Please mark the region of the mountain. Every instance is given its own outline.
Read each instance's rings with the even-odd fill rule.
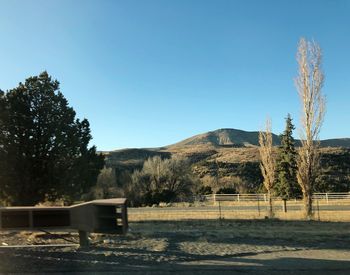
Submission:
[[[258,146],[259,144],[258,142],[259,132],[256,131],[250,132],[236,129],[224,128],[202,134],[196,135],[172,145],[166,147],[169,148],[177,148],[185,146],[189,146],[206,145],[210,146],[237,147],[247,147]],[[280,143],[280,139],[277,135],[273,134],[273,141],[274,145],[278,145]]]
[[[259,132],[255,131],[246,131],[235,129],[225,128],[212,131],[194,136],[174,144],[163,147],[155,148],[138,148],[117,150],[104,153],[106,157],[106,165],[112,167],[120,169],[132,170],[136,168],[141,168],[144,161],[150,157],[158,155],[164,158],[168,158],[172,155],[181,155],[187,157],[194,164],[203,161],[220,161],[226,163],[259,162],[259,156],[258,147],[259,145],[258,140]],[[340,138],[338,139],[329,139],[321,141],[321,147],[330,147],[331,150],[338,148],[350,148],[350,138]],[[273,145],[280,145],[280,137],[273,133]],[[296,146],[300,144],[300,140],[296,140]]]
[[[321,147],[339,147],[350,148],[350,138],[338,138],[336,139],[331,139],[321,140]]]
[[[106,157],[106,166],[115,169],[117,177],[117,183],[121,186],[128,181],[130,174],[136,169],[141,169],[145,160],[154,156],[160,156],[163,158],[168,158],[174,155],[184,156],[190,160],[193,172],[198,176],[203,184],[211,184],[219,178],[220,186],[229,186],[234,182],[240,186],[240,192],[256,191],[262,180],[260,172],[259,161],[260,159],[258,147],[259,145],[258,140],[259,132],[255,131],[246,131],[226,128],[208,132],[194,136],[174,144],[163,147],[155,148],[138,148],[117,150],[104,153]],[[321,162],[324,167],[324,178],[331,182],[340,181],[350,185],[350,138],[342,138],[338,139],[321,140]],[[280,137],[273,133],[273,145],[280,145]],[[300,144],[300,140],[296,140],[296,146]]]
[[[202,146],[204,145],[216,147],[252,147],[259,146],[259,131],[250,131],[252,132],[236,129],[224,128],[202,134],[196,135],[172,145],[167,146],[166,148],[171,149],[193,146]],[[350,138],[341,138],[337,139],[329,139],[321,141],[321,147],[350,147]],[[280,144],[280,138],[277,134],[273,134],[273,144],[276,146]],[[300,140],[296,140],[297,147],[300,143]]]

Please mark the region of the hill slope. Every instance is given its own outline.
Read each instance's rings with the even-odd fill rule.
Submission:
[[[176,148],[185,146],[202,145],[216,146],[237,147],[243,147],[258,146],[258,138],[259,132],[256,131],[252,132],[234,129],[230,129],[226,128],[227,129],[220,129],[202,134],[197,135],[184,140],[172,145],[168,146],[168,148]],[[279,144],[279,139],[277,135],[273,135],[273,141],[275,145]]]
[[[224,128],[197,135],[184,140],[172,145],[167,146],[168,149],[173,149],[192,146],[202,146],[204,145],[218,147],[246,147],[259,146],[258,137],[259,139],[259,131],[250,131],[252,132],[236,129]],[[338,139],[329,139],[321,141],[321,147],[350,147],[350,138],[340,138]],[[280,145],[280,138],[277,134],[273,134],[273,145]],[[300,141],[296,140],[297,147],[300,143]]]
[[[217,181],[220,186],[213,187],[215,190],[221,186],[230,186],[234,183],[237,185],[241,193],[257,191],[262,181],[259,164],[258,136],[259,132],[250,132],[234,129],[221,129],[209,132],[191,137],[175,144],[164,147],[156,148],[123,149],[109,152],[105,152],[106,158],[106,167],[112,167],[116,172],[118,185],[122,187],[135,169],[141,169],[145,160],[154,156],[160,156],[167,159],[173,155],[183,156],[189,159],[194,173],[198,176],[203,184],[207,185],[211,185]],[[328,183],[324,186],[344,186],[341,188],[325,189],[319,189],[325,192],[328,190],[347,191],[350,184],[350,138],[342,139],[330,139],[321,141],[321,146],[326,148],[321,148],[321,161],[324,171],[322,177]],[[273,139],[274,145],[280,145],[280,139],[278,135],[273,135]],[[300,141],[296,140],[296,145],[300,144]]]
[[[205,160],[220,161],[228,163],[232,163],[255,162],[259,161],[258,142],[259,132],[255,131],[250,132],[241,130],[225,128],[197,135],[171,145],[165,147],[153,148],[125,149],[105,152],[107,166],[112,167],[131,170],[142,167],[144,161],[150,157],[157,155],[167,158],[173,155],[182,155],[190,159],[192,164]],[[343,138],[341,139],[330,139],[321,141],[321,147],[339,147],[350,148],[350,138]],[[280,145],[280,137],[273,133],[273,139],[274,145]],[[296,140],[296,145],[300,144],[300,140]]]

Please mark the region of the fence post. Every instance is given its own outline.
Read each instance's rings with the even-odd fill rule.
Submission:
[[[264,202],[266,202],[267,201],[266,194],[264,194]]]
[[[326,199],[327,205],[329,201],[328,198],[328,193],[326,193]]]
[[[287,202],[286,204],[287,200],[285,199],[283,199],[283,212],[286,213],[287,211]]]
[[[239,203],[240,200],[240,194],[237,194],[237,199]]]
[[[216,205],[216,192],[214,195],[214,205]]]

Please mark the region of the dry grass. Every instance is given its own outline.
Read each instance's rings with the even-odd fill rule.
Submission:
[[[188,211],[167,212],[167,211],[148,212],[142,213],[133,213],[129,214],[129,221],[137,221],[164,220],[168,221],[189,220],[207,220],[220,219],[219,211],[217,212],[201,212],[188,210]],[[266,211],[261,211],[260,215],[255,211],[221,211],[221,219],[240,219],[244,220],[259,219],[263,219],[268,215],[268,211],[264,210]],[[317,212],[314,216],[315,220],[325,221],[344,222],[350,222],[350,211],[344,211],[340,212],[332,211],[322,211],[318,217]],[[303,220],[304,216],[304,211],[294,211],[285,213],[279,212],[275,213],[275,218],[283,220]]]
[[[251,148],[222,148],[219,150],[220,154],[218,155],[217,160],[218,162],[231,163],[250,162],[248,161],[256,162],[260,160],[259,151],[258,152],[258,147],[253,147]]]
[[[136,212],[133,211],[129,212],[129,221],[170,221],[193,220],[224,220],[237,219],[244,220],[265,219],[268,215],[268,208],[265,206],[261,206],[260,213],[256,210],[228,210],[222,209],[220,213],[218,206],[209,209],[209,210],[197,208],[179,208],[179,210],[172,210],[170,211],[165,208],[161,209],[156,209],[148,208],[142,211]],[[319,212],[315,211],[313,219],[321,221],[344,222],[350,222],[350,211],[325,211],[323,210]],[[275,211],[275,218],[282,220],[304,220],[304,213],[303,209],[298,211],[289,211],[285,213],[281,211]]]

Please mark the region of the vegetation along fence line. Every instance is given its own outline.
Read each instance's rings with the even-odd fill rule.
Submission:
[[[204,198],[205,201],[211,201],[215,202],[220,201],[261,201],[267,202],[268,200],[268,194],[266,193],[262,193],[260,194],[215,194],[205,195]],[[313,199],[316,200],[323,200],[327,202],[331,200],[350,200],[350,192],[346,192],[348,193],[314,193],[313,195]],[[277,197],[273,197],[274,200],[281,200],[281,198]]]

